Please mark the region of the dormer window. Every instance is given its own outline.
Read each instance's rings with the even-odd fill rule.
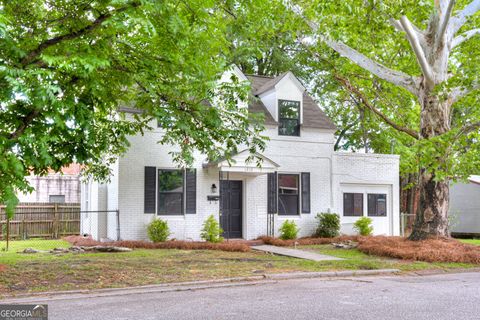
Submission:
[[[288,136],[300,136],[300,101],[280,100],[278,101],[279,109],[279,135]]]

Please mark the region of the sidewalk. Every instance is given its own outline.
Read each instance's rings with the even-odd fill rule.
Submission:
[[[251,246],[251,249],[266,252],[275,254],[285,256],[303,259],[315,261],[325,261],[344,260],[344,259],[328,255],[312,252],[276,246],[270,245],[258,245],[256,246]]]

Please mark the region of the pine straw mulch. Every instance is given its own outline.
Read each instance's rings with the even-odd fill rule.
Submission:
[[[80,236],[68,236],[63,239],[75,246],[95,246],[99,245],[103,246],[107,245],[109,246],[124,247],[134,249],[170,249],[193,250],[216,250],[232,252],[247,252],[251,250],[248,244],[244,242],[228,241],[220,243],[215,243],[195,241],[184,241],[172,240],[164,242],[156,243],[145,241],[124,241],[102,242],[96,241],[91,238],[87,238]]]
[[[462,243],[457,240],[444,238],[431,239],[420,241],[411,241],[401,237],[374,236],[370,237],[358,237],[359,244],[357,249],[367,254],[394,258],[408,260],[431,262],[446,262],[461,263],[480,264],[480,246]]]
[[[463,263],[476,264],[480,264],[480,246],[462,243],[454,239],[447,239],[443,238],[437,239],[431,239],[420,241],[410,241],[402,237],[380,236],[371,236],[367,237],[355,236],[341,236],[333,238],[302,238],[294,240],[286,240],[270,237],[263,237],[259,238],[266,244],[278,246],[311,245],[319,245],[351,241],[358,242],[357,249],[362,252],[371,255],[414,261]]]

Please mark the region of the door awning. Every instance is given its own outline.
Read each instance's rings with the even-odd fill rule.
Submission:
[[[270,159],[258,153],[253,154],[253,160],[247,161],[250,155],[252,156],[248,150],[243,150],[231,158],[230,162],[224,159],[212,162],[212,161],[203,163],[203,168],[217,168],[223,172],[230,172],[259,175],[273,172],[278,171],[279,165]]]

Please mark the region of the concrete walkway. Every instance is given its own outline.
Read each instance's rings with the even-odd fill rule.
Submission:
[[[295,249],[281,247],[269,245],[259,245],[250,247],[255,250],[286,256],[315,261],[343,260],[344,259],[327,255],[306,251]]]

